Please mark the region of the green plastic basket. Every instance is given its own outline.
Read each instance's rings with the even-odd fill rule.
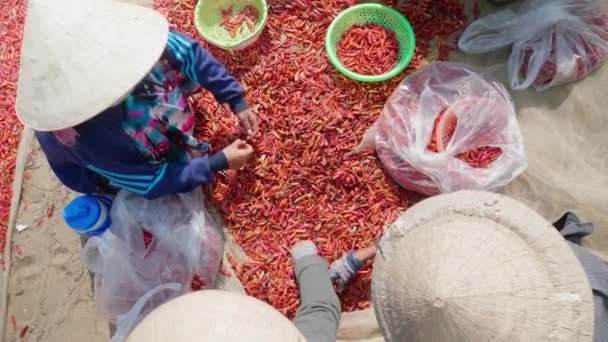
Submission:
[[[414,54],[415,46],[415,35],[412,27],[406,18],[394,9],[378,4],[362,4],[347,9],[338,15],[331,24],[326,35],[326,48],[328,56],[332,64],[342,73],[346,76],[357,81],[370,82],[380,82],[391,78],[395,76],[405,69],[410,62]],[[337,46],[342,36],[352,25],[371,23],[378,24],[394,32],[397,39],[400,45],[399,57],[399,61],[395,67],[387,73],[379,75],[362,75],[349,70],[342,64],[337,54]]]
[[[254,43],[262,32],[267,20],[268,11],[268,7],[265,0],[199,0],[195,10],[194,19],[197,29],[204,39],[215,46],[226,49],[242,49],[249,46]],[[232,37],[225,28],[219,25],[223,19],[222,10],[233,6],[233,13],[239,13],[246,5],[252,5],[258,12],[258,19],[252,32],[247,28],[243,29],[237,36]]]

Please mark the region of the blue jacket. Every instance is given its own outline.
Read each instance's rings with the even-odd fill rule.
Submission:
[[[132,138],[124,132],[121,125],[126,114],[123,105],[119,104],[106,110],[93,118],[74,127],[80,136],[73,145],[67,146],[61,143],[52,132],[36,132],[36,135],[53,171],[65,185],[75,191],[87,194],[97,192],[99,187],[109,183],[151,199],[167,194],[189,192],[198,186],[212,181],[214,172],[228,168],[228,163],[222,152],[212,156],[206,155],[187,162],[172,161],[156,164],[150,163],[136,147]],[[196,42],[180,34],[171,32],[166,50],[162,57],[191,80],[210,91],[220,103],[227,103],[234,112],[240,112],[248,107],[242,94],[243,90],[234,78],[228,74],[224,66],[214,58]]]

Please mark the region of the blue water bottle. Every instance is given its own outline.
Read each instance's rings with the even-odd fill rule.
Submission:
[[[62,214],[67,224],[76,231],[81,234],[88,236],[94,236],[100,234],[110,227],[111,223],[110,210],[112,203],[110,199],[103,196],[93,195],[84,195],[78,197],[73,200],[62,210]]]

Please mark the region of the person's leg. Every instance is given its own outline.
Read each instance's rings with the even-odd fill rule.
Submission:
[[[330,280],[328,270],[328,264],[325,259],[317,255],[315,245],[309,241],[305,241],[296,245],[292,250],[292,255],[296,261],[295,272],[300,290],[301,303],[293,322],[300,331],[309,342],[335,342],[341,314],[341,305]]]

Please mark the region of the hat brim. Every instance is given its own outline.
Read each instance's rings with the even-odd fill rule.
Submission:
[[[551,224],[524,204],[497,194],[466,191],[433,197],[418,204],[402,214],[385,232],[379,243],[372,278],[372,299],[378,322],[387,341],[546,341],[554,338],[565,341],[590,342],[593,336],[593,303],[591,289],[581,264],[566,242]]]
[[[134,86],[141,81],[159,59],[165,49],[168,37],[168,23],[160,13],[144,7],[110,0],[29,0],[22,48],[16,104],[17,115],[25,125],[40,131],[53,131],[75,126],[93,117],[108,108],[131,91]]]
[[[182,342],[209,341],[237,342],[242,341],[287,342],[305,342],[304,338],[297,329],[287,318],[267,304],[251,297],[235,293],[215,290],[202,290],[182,296],[162,305],[151,313],[136,327],[127,340],[129,342],[153,342],[178,341]]]

